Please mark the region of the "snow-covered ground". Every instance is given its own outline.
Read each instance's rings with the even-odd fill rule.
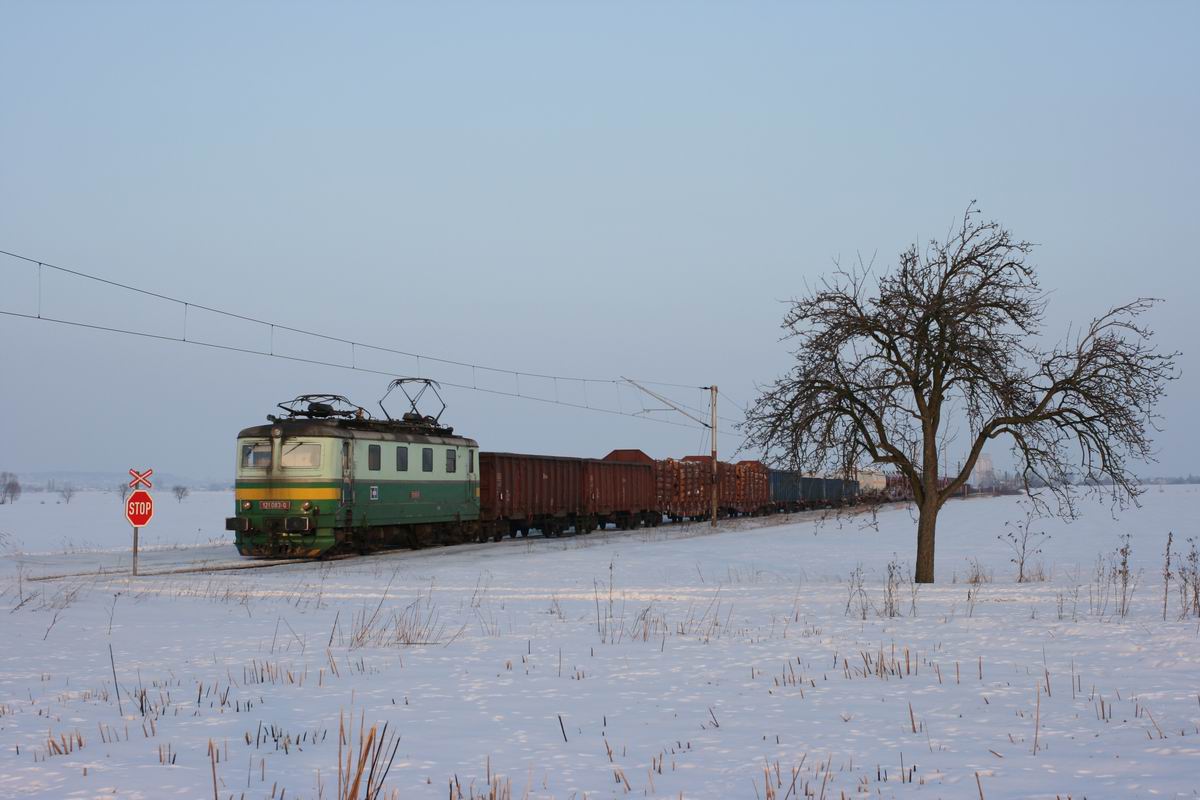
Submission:
[[[915,527],[908,509],[887,508],[870,527],[865,518],[737,520],[713,534],[704,524],[546,540],[541,538],[258,569],[141,577],[109,574],[34,580],[37,575],[83,573],[114,563],[129,542],[115,495],[78,496],[70,505],[0,506],[0,531],[8,533],[0,589],[0,797],[202,798],[224,798],[337,798],[340,716],[354,741],[376,724],[399,739],[382,798],[485,796],[491,784],[498,797],[855,797],[1195,797],[1200,795],[1200,631],[1195,617],[1181,621],[1174,586],[1163,622],[1162,558],[1169,530],[1180,552],[1200,530],[1200,492],[1191,486],[1149,490],[1140,509],[1114,518],[1106,506],[1086,505],[1083,519],[1070,525],[1044,520],[1043,582],[1018,584],[1001,533],[1024,514],[1013,497],[949,503],[940,524],[936,586],[899,585],[891,617],[885,591],[890,560],[910,572]],[[196,494],[179,504],[164,496],[149,535],[177,561],[236,558],[220,530],[230,496]],[[1127,617],[1120,616],[1114,588],[1093,576],[1097,556],[1107,557],[1131,533],[1133,574],[1140,576]],[[981,569],[991,582],[965,582]],[[861,566],[862,593],[850,576]]]
[[[128,550],[131,544],[131,529],[125,519],[123,499],[115,492],[81,490],[67,503],[55,492],[26,492],[16,503],[0,505],[0,547],[7,553],[19,552],[28,556]],[[224,519],[234,513],[233,491],[193,491],[180,502],[168,491],[155,490],[155,518],[140,532],[140,545],[149,549],[192,547],[232,542],[232,535],[223,531]]]

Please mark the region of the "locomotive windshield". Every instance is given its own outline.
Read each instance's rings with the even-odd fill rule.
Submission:
[[[289,443],[285,442],[282,449],[281,464],[283,468],[319,468],[321,464],[321,445],[317,443]]]
[[[269,442],[261,442],[257,443],[247,443],[242,446],[241,464],[242,468],[254,469],[269,468],[271,464],[271,446]]]

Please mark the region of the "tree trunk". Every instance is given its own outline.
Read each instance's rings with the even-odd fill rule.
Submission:
[[[915,579],[915,583],[934,583],[935,539],[935,533],[938,508],[935,500],[929,500],[920,508],[917,533],[917,549]]]

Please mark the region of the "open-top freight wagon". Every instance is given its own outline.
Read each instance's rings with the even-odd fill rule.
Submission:
[[[859,485],[857,481],[813,476],[808,476],[796,471],[771,469],[770,474],[770,484],[771,502],[777,511],[796,511],[817,508],[827,508],[855,503],[858,499]]]
[[[680,460],[670,458],[651,462],[654,466],[657,496],[659,508],[673,521],[706,519],[711,516],[713,479],[711,466],[706,463],[686,459]],[[728,488],[728,481],[718,485]]]
[[[878,499],[892,502],[913,500],[913,493],[911,485],[907,477],[899,474],[890,474],[885,477],[886,487],[880,494]],[[938,490],[944,490],[954,480],[947,476],[940,476],[936,483]],[[971,484],[963,484],[959,490],[964,497],[971,492]]]
[[[884,473],[872,470],[863,470],[856,473],[856,479],[858,480],[860,497],[876,500],[881,500],[886,496],[887,484],[887,477]]]
[[[737,477],[735,465],[717,460],[718,516],[727,516],[737,513]],[[712,457],[707,455],[693,455],[684,457],[680,463],[698,467],[704,489],[702,493],[704,500],[699,510],[687,516],[698,519],[706,519],[711,516],[712,500]]]
[[[634,463],[653,467],[657,509],[672,521],[710,519],[712,512],[713,469],[711,456],[688,456],[682,459],[653,459],[639,449],[619,449],[609,453],[604,460],[611,462]],[[747,460],[734,464],[717,461],[718,516],[756,515],[772,511],[769,471],[761,462]]]
[[[483,452],[481,456],[480,518],[489,535],[527,535],[532,528],[546,535],[558,535],[570,529],[577,533],[586,533],[611,523],[622,529],[659,524],[662,516],[656,510],[653,469],[645,464],[565,457]]]
[[[741,460],[735,466],[736,482],[736,498],[734,508],[738,513],[756,515],[774,512],[771,499],[770,469],[757,460]]]

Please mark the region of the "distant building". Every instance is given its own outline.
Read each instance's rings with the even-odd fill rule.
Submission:
[[[990,489],[995,487],[997,483],[992,459],[990,455],[986,454],[981,454],[978,458],[972,472],[970,482],[972,486],[981,489]]]

